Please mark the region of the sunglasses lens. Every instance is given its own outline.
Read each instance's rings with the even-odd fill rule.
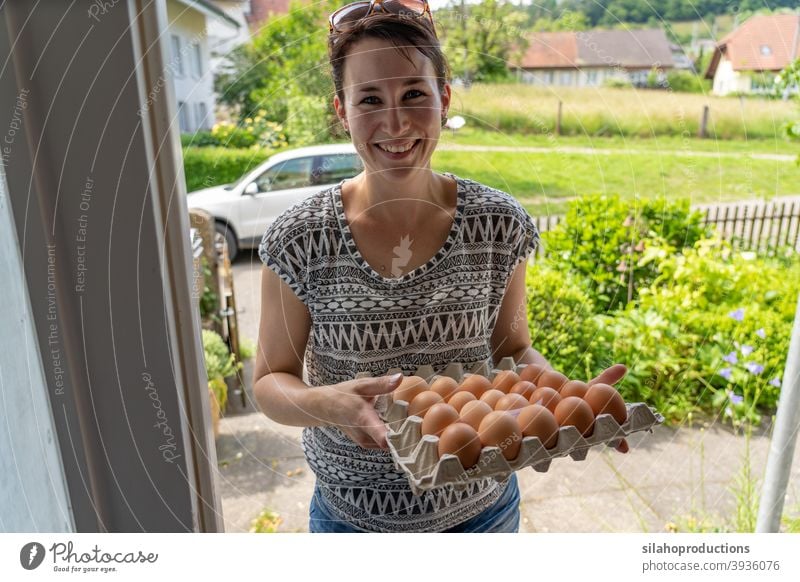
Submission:
[[[374,9],[377,12],[383,11],[400,15],[419,16],[425,13],[425,0],[382,0],[384,1],[376,5]],[[341,25],[357,21],[366,16],[369,10],[370,2],[356,2],[345,6],[334,13],[331,19],[334,28],[338,28]]]
[[[334,13],[331,18],[332,23],[335,28],[342,24],[359,20],[365,16],[368,13],[370,2],[356,2],[343,7]]]

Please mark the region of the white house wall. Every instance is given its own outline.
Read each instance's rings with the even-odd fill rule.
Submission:
[[[230,17],[239,23],[240,27],[236,30],[231,24],[215,18],[209,18],[207,26],[208,30],[208,40],[210,55],[210,67],[213,73],[219,72],[224,63],[224,57],[235,48],[250,40],[249,28],[245,17],[244,6],[247,4],[240,1],[225,1],[217,0],[214,5],[222,10]]]
[[[207,19],[205,15],[184,5],[174,1],[167,1],[167,13],[169,24],[169,37],[167,41],[170,58],[166,66],[167,74],[172,76],[178,108],[178,118],[175,122],[183,132],[193,132],[199,129],[210,129],[214,123],[214,108],[213,75],[210,66],[210,61]]]
[[[733,69],[731,61],[722,56],[716,70],[713,82],[713,93],[717,95],[722,96],[737,92],[742,93],[749,93],[751,89],[751,80],[749,76],[741,74]]]

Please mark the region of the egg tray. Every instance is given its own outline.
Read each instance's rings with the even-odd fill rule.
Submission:
[[[468,469],[463,468],[457,456],[448,453],[439,458],[438,451],[439,436],[421,434],[422,419],[416,416],[407,417],[408,403],[401,401],[393,402],[391,393],[376,398],[375,408],[388,427],[387,439],[390,452],[398,469],[407,475],[412,491],[416,495],[435,487],[448,486],[462,490],[472,482],[490,477],[503,482],[513,472],[529,466],[538,472],[546,472],[554,458],[569,456],[576,461],[585,460],[589,448],[603,444],[615,446],[628,434],[645,430],[652,432],[652,427],[663,422],[664,418],[645,403],[626,403],[628,418],[621,426],[608,413],[596,417],[592,435],[584,438],[574,426],[564,426],[559,429],[557,445],[546,450],[538,437],[523,437],[519,453],[513,461],[507,461],[498,446],[483,447],[476,465]],[[420,366],[414,374],[430,381],[439,376],[448,376],[461,383],[465,375],[462,363],[451,363],[442,374],[436,375],[430,365]],[[516,365],[512,357],[501,359],[495,369],[491,369],[484,363],[469,372],[482,375],[492,380],[500,371],[511,370],[519,373],[527,364]],[[359,373],[356,378],[369,377],[370,373]],[[391,369],[388,374],[398,373],[401,369]]]

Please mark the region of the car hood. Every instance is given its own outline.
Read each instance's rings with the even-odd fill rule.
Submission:
[[[220,202],[223,198],[235,195],[233,190],[228,190],[225,188],[229,185],[220,185],[199,190],[192,192],[187,195],[188,208],[200,206],[207,203]]]

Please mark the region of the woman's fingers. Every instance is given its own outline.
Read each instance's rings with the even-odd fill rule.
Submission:
[[[605,370],[596,377],[588,382],[589,385],[601,383],[612,385],[620,381],[627,373],[627,367],[623,364],[618,363],[613,365]]]

